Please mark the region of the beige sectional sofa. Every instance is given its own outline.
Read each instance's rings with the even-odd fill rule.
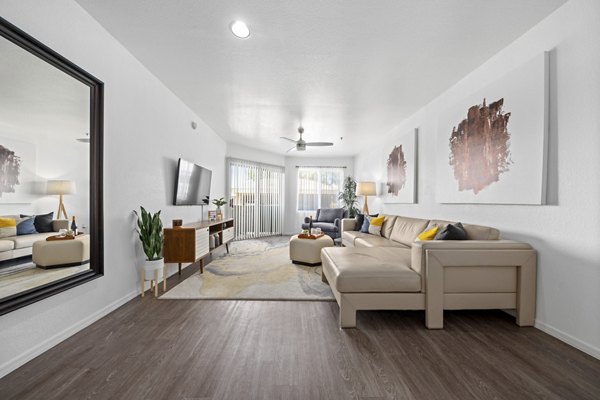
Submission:
[[[25,235],[22,235],[0,238],[0,261],[3,261],[25,256],[31,255],[33,243],[40,240],[44,240],[50,236],[56,235],[60,229],[67,229],[69,226],[69,220],[54,220],[52,223],[53,232],[45,233],[37,233]],[[4,216],[4,218],[13,218],[18,219],[18,216]]]
[[[463,224],[469,240],[459,241],[414,241],[420,233],[433,225],[444,226],[450,221],[419,219],[386,214],[380,236],[354,231],[354,219],[343,219],[342,224],[342,247],[323,248],[321,254],[323,266],[322,279],[329,284],[340,307],[339,321],[342,328],[356,327],[356,310],[425,310],[426,326],[431,329],[443,329],[443,310],[472,309],[516,309],[516,323],[521,326],[530,326],[534,324],[536,289],[536,251],[526,243],[500,239],[500,232],[496,229],[479,225]]]

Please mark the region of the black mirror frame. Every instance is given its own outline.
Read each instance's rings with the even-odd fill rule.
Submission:
[[[104,270],[103,229],[103,103],[104,83],[53,50],[4,19],[0,17],[0,35],[6,39],[81,82],[90,88],[90,225],[90,269],[60,280],[10,296],[0,299],[0,315],[10,312],[77,286],[103,276]]]

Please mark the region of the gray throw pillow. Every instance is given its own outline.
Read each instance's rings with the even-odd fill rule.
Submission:
[[[455,224],[449,224],[443,229],[438,232],[434,238],[434,240],[467,240],[467,235],[465,230],[462,224],[459,222]]]

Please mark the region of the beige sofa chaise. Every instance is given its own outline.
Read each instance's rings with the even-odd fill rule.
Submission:
[[[54,232],[44,233],[38,233],[0,238],[0,261],[10,260],[15,258],[27,256],[32,254],[32,246],[36,241],[45,240],[47,237],[56,235],[61,229],[68,229],[69,225],[69,220],[54,220],[52,223],[52,228]],[[11,218],[18,219],[18,216],[3,216],[3,218]]]
[[[430,329],[443,329],[443,310],[476,309],[516,309],[516,323],[521,326],[530,326],[534,324],[536,291],[536,251],[526,243],[500,239],[500,233],[497,229],[477,225],[463,224],[469,240],[459,241],[414,241],[420,233],[433,225],[444,226],[450,221],[419,219],[387,214],[379,236],[354,231],[354,219],[344,219],[342,223],[342,248],[331,247],[322,249],[321,256],[323,265],[322,280],[328,282],[340,307],[339,322],[342,328],[356,327],[356,310],[425,310],[426,327]]]

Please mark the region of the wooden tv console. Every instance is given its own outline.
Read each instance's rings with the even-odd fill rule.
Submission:
[[[187,224],[180,227],[168,228],[164,228],[164,240],[163,255],[165,263],[179,263],[179,274],[181,274],[181,267],[182,263],[191,263],[200,262],[200,273],[203,273],[204,262],[204,258],[220,247],[225,246],[228,254],[229,252],[229,243],[234,239],[234,220],[231,218],[218,221],[202,221],[195,223]],[[219,236],[219,245],[213,248],[210,247],[210,236],[216,234]]]

